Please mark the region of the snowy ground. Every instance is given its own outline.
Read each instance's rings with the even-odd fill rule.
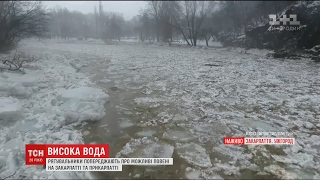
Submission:
[[[40,167],[28,167],[24,165],[24,143],[83,143],[81,132],[72,128],[77,122],[88,119],[97,120],[104,116],[103,105],[110,97],[103,92],[108,92],[112,100],[114,95],[121,96],[123,92],[135,91],[140,93],[133,98],[120,100],[114,113],[120,113],[119,126],[128,138],[121,138],[126,143],[117,156],[141,157],[145,156],[162,157],[174,157],[176,162],[182,165],[173,168],[181,178],[199,178],[210,179],[239,177],[246,178],[266,177],[287,179],[292,178],[319,178],[320,128],[319,115],[320,101],[319,66],[307,60],[303,61],[268,59],[264,56],[268,51],[249,50],[245,55],[242,49],[218,48],[170,47],[166,45],[139,43],[111,43],[107,45],[93,41],[88,42],[53,40],[48,40],[43,43],[29,40],[19,49],[29,54],[35,54],[41,57],[39,61],[31,64],[34,70],[27,70],[26,76],[7,73],[0,73],[0,119],[1,124],[0,167],[0,177],[5,177],[17,172],[12,178],[27,177],[41,178],[66,176],[73,177],[87,177],[80,174],[55,173],[49,174]],[[291,137],[296,137],[296,146],[223,146],[222,139],[226,136],[245,136],[245,131],[272,131],[289,132]],[[90,79],[94,79],[99,87],[112,82],[114,93],[97,89]],[[111,123],[99,126],[107,132],[116,128],[110,127]],[[77,71],[82,67],[88,69],[87,76]],[[90,136],[98,131],[91,130],[91,132],[85,131],[85,135]],[[122,175],[129,177],[132,173],[140,177],[139,171]],[[127,128],[131,126],[136,126],[135,131]]]
[[[38,179],[42,178],[59,179],[64,178],[85,179],[92,178],[89,173],[82,172],[78,173],[72,172],[68,173],[62,172],[46,172],[42,166],[25,166],[25,144],[64,143],[83,143],[81,132],[74,130],[73,126],[78,124],[85,120],[100,120],[105,114],[103,105],[110,98],[106,93],[98,89],[94,88],[88,77],[76,72],[77,71],[72,65],[73,63],[80,66],[87,61],[85,59],[78,61],[66,58],[66,56],[53,51],[43,51],[23,46],[18,50],[25,53],[24,57],[31,55],[35,55],[39,60],[28,65],[25,70],[26,74],[21,74],[10,72],[6,72],[0,73],[0,174],[0,178],[25,179]],[[5,59],[5,54],[0,57]],[[32,44],[33,42],[27,42]]]

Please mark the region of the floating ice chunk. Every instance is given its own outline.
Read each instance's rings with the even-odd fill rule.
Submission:
[[[297,153],[303,150],[303,147],[302,147],[298,144],[297,143],[295,144],[291,147],[291,151],[294,153]]]
[[[22,86],[18,84],[11,84],[6,88],[8,88],[7,90],[9,95],[15,97],[22,97],[27,98],[31,96],[32,94],[32,89],[27,87]]]
[[[6,165],[8,169],[11,173],[15,173],[15,172],[19,167],[19,160],[16,155],[15,155],[11,152],[10,152],[8,157],[7,160]]]
[[[216,121],[218,122],[204,123],[198,123],[195,128],[196,131],[202,133],[209,135],[213,135],[227,133],[231,132],[231,130],[226,124]]]
[[[303,125],[304,128],[309,129],[315,128],[314,127],[314,125],[312,123],[308,122],[304,122]]]
[[[172,120],[176,122],[185,121],[187,120],[187,118],[179,114],[176,114],[173,118]]]
[[[276,161],[284,163],[293,164],[300,165],[298,166],[305,167],[309,167],[313,165],[313,155],[312,155],[305,153],[296,153],[293,155],[289,155],[285,157],[286,156],[271,155],[274,159]]]
[[[313,179],[320,179],[320,176],[317,172],[316,175],[313,176]]]
[[[59,93],[58,98],[60,100],[66,101],[71,100],[77,100],[87,102],[95,102],[99,101],[106,102],[109,100],[109,95],[108,95],[100,90],[95,88],[89,87],[80,87],[78,88],[70,89],[63,91]]]
[[[189,179],[202,179],[200,177],[201,173],[201,172],[202,171],[198,170],[187,168],[185,174],[186,178]]]
[[[258,166],[255,164],[251,164],[246,167],[248,170],[254,171],[258,171],[257,172],[260,170],[259,166]]]
[[[163,99],[157,98],[141,97],[142,98],[138,98],[134,99],[134,101],[137,105],[144,106],[157,107],[161,105],[159,103],[163,101]]]
[[[210,103],[214,102],[210,99],[212,98],[209,98],[205,97],[207,98],[202,98],[198,99],[201,101],[199,102],[206,103]]]
[[[21,114],[22,106],[19,100],[15,98],[9,97],[0,97],[0,120],[18,120]]]
[[[172,131],[168,131],[163,134],[163,138],[172,140],[176,141],[180,141],[184,142],[186,141],[190,141],[195,138],[189,133],[185,131],[179,130],[170,130]]]
[[[3,149],[1,150],[0,151],[0,170],[2,165],[2,167],[5,166],[7,159],[10,153],[11,152]]]
[[[65,119],[63,119],[65,120],[61,122],[64,123],[60,125],[64,126],[62,125],[68,125],[76,122],[80,119],[80,115],[78,113],[70,112],[65,112],[67,113],[63,113],[65,114],[63,115]]]
[[[252,156],[253,155],[244,153],[244,148],[237,146],[226,146],[222,144],[221,145],[213,147],[212,150],[213,152],[217,152],[222,154],[239,160],[240,159],[244,160],[252,158]]]
[[[170,118],[171,119],[172,119],[172,115],[171,115],[166,112],[162,112],[158,114],[157,117],[161,119],[162,123],[164,121],[168,122]]]
[[[166,91],[166,82],[160,81],[155,81],[157,82],[152,82],[146,85],[151,89],[154,90],[162,91]]]
[[[314,162],[313,163],[314,156],[306,153],[298,153],[294,155],[293,154],[293,158],[292,156],[291,159],[295,159],[296,162],[295,163],[300,165],[300,166],[304,168],[311,167],[313,166]]]
[[[108,124],[104,124],[102,125],[98,126],[102,128],[108,126]]]
[[[239,172],[240,168],[233,165],[227,164],[217,163],[214,165],[218,168],[222,169],[224,174],[227,175],[235,175],[239,174]]]
[[[273,127],[271,124],[255,119],[247,118],[245,118],[241,120],[242,123],[248,127],[257,128],[261,129],[265,131],[276,132],[276,131],[280,131],[277,127]]]
[[[102,79],[104,80],[100,80],[97,82],[102,83],[108,83],[112,81],[108,79]]]
[[[147,137],[149,137],[156,133],[156,131],[151,130],[147,130],[145,131],[141,131],[137,133],[138,136]]]
[[[1,95],[5,96],[22,97],[30,97],[31,93],[32,93],[32,89],[31,88],[27,88],[23,86],[19,83],[15,82],[10,82],[5,80],[1,78],[0,79],[0,97]]]
[[[88,131],[84,131],[83,134],[85,136],[89,135],[91,133]]]
[[[35,72],[30,72],[26,74],[20,75],[22,74],[10,73],[5,73],[3,74],[9,78],[7,80],[10,82],[15,82],[19,83],[24,86],[33,86],[37,84],[42,76],[44,75],[38,71],[33,71]]]
[[[204,178],[208,180],[213,180],[211,179],[220,180],[224,180],[222,177],[216,174],[212,174],[208,175],[204,175]]]
[[[16,138],[12,139],[7,142],[3,145],[3,149],[12,150],[14,149],[21,150],[25,148],[24,146],[24,142],[19,138]]]
[[[126,128],[130,127],[134,125],[129,119],[120,119],[120,125],[119,123],[120,128]]]
[[[19,121],[17,122],[14,129],[17,131],[25,132],[30,131],[35,131],[38,129],[34,126],[36,125],[38,121],[35,119],[31,120],[25,120],[21,122]]]
[[[210,167],[212,166],[210,158],[205,149],[197,144],[196,144],[192,142],[188,144],[182,144],[178,143],[176,144],[176,148],[177,152],[181,158],[185,159],[188,163],[198,166],[203,167]]]
[[[104,115],[105,117],[105,111],[104,107],[102,103],[100,104],[96,102],[85,102],[78,100],[74,99],[70,99],[58,107],[58,110],[62,112],[66,112],[67,114],[71,114],[75,115],[71,118],[70,118],[68,122],[70,123],[71,122],[78,121],[78,122],[86,120],[92,120],[92,121],[101,119]],[[78,116],[78,118],[76,121],[76,116]]]
[[[173,153],[174,148],[171,146],[164,143],[159,142],[156,140],[152,140],[145,137],[141,139],[135,139],[127,143],[119,153],[117,153],[116,157],[121,157],[140,158],[171,158]]]
[[[102,118],[105,114],[104,103],[109,100],[109,96],[100,90],[95,88],[89,87],[79,87],[81,88],[76,88],[63,91],[59,93],[57,99],[63,102],[58,108],[58,111],[65,112],[66,124],[70,124],[74,122],[86,120],[98,120]]]
[[[271,166],[264,167],[264,171],[273,175],[275,175],[280,179],[297,179],[297,175],[293,173],[286,172],[285,169],[280,167],[281,166],[275,165],[269,165]]]

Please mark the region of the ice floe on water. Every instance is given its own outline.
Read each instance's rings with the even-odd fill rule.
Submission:
[[[275,165],[271,165],[264,168],[265,173],[266,172],[277,176],[277,178],[282,179],[296,179],[299,177],[296,174],[288,172],[283,168],[279,167],[281,166]]]
[[[22,110],[20,116],[12,116],[18,123],[8,127],[1,126],[0,139],[0,161],[9,166],[0,166],[0,177],[10,176],[19,166],[20,170],[12,178],[82,178],[86,178],[88,174],[54,172],[46,172],[40,167],[24,166],[23,152],[13,148],[16,143],[83,143],[82,134],[71,127],[83,120],[98,120],[103,114],[103,103],[108,99],[104,91],[90,89],[93,85],[88,76],[78,73],[78,69],[89,62],[98,63],[102,73],[98,75],[108,79],[104,83],[115,82],[117,88],[126,91],[132,90],[141,91],[142,95],[129,100],[127,104],[144,110],[138,112],[130,109],[126,110],[129,119],[120,119],[119,124],[122,132],[143,119],[141,126],[145,131],[138,130],[134,135],[148,137],[128,141],[117,157],[171,157],[176,153],[180,163],[186,163],[195,169],[184,175],[189,178],[222,179],[221,176],[239,177],[243,170],[249,171],[254,175],[271,176],[285,179],[298,177],[319,178],[319,164],[320,140],[317,132],[320,126],[318,121],[319,103],[319,69],[302,60],[298,62],[289,60],[282,61],[264,58],[264,53],[256,50],[247,54],[240,54],[236,51],[227,51],[223,48],[215,50],[144,46],[112,46],[54,43],[44,47],[37,42],[28,42],[28,46],[21,49],[33,53],[40,54],[41,60],[28,65],[38,70],[27,70],[25,75],[10,73],[0,73],[0,98],[15,98],[7,104],[14,105],[16,99]],[[292,136],[296,138],[296,146],[226,146],[221,143],[224,136],[244,136],[246,131],[257,131],[289,131]],[[154,129],[163,131],[159,139],[152,137]],[[217,67],[205,65],[209,63],[221,65]],[[134,120],[131,116],[140,117]]]
[[[61,91],[57,96],[56,104],[58,105],[57,110],[63,113],[71,119],[70,114],[73,114],[77,117],[72,117],[78,120],[76,121],[91,120],[98,120],[102,118],[105,114],[104,103],[109,100],[109,96],[100,90],[95,88],[89,87],[81,87],[77,88]]]
[[[266,167],[272,165],[276,157],[280,164],[283,157],[301,159],[303,155],[298,155],[297,152],[308,154],[305,158],[315,168],[310,168],[314,174],[319,173],[317,169],[316,158],[319,154],[318,142],[316,139],[319,121],[318,122],[319,100],[318,91],[319,71],[306,61],[294,61],[288,60],[282,61],[265,58],[266,50],[253,50],[248,54],[239,54],[238,50],[228,51],[224,48],[215,50],[172,48],[161,47],[144,49],[143,54],[149,58],[141,58],[141,52],[134,49],[118,47],[110,50],[109,56],[113,56],[111,68],[113,72],[119,71],[122,77],[116,81],[124,87],[131,86],[132,77],[139,74],[140,79],[134,82],[145,86],[142,90],[143,96],[132,99],[136,105],[147,111],[152,111],[152,108],[163,110],[149,118],[147,123],[141,123],[141,127],[146,127],[149,122],[153,127],[165,126],[164,134],[159,137],[166,141],[182,143],[192,141],[204,149],[211,149],[212,151],[206,152],[211,159],[217,158],[217,162],[211,162],[214,168],[224,175],[237,176],[242,173],[241,170],[249,170],[255,175]],[[258,147],[229,147],[222,144],[223,136],[244,136],[247,131],[274,132],[290,132],[290,137],[295,137],[297,143],[305,145],[291,151],[285,151],[286,147],[282,146],[274,146],[266,148]],[[307,173],[300,166],[306,165],[302,160],[299,166],[286,161],[285,166],[289,166],[301,173]],[[262,174],[269,175],[275,172],[267,168]],[[189,132],[196,139],[188,139]],[[120,53],[125,49],[128,53]],[[186,130],[179,130],[180,126]],[[312,162],[310,156],[315,157]],[[313,149],[318,150],[316,155]],[[128,57],[133,60],[128,62]],[[167,107],[161,106],[168,103]],[[283,171],[275,171],[279,174]],[[221,66],[210,66],[212,64]],[[133,66],[134,61],[134,68],[128,69]],[[308,148],[308,144],[313,148]],[[184,144],[180,146],[188,146]]]
[[[64,101],[73,100],[78,100],[86,102],[92,102],[101,101],[103,102],[108,101],[109,97],[109,96],[100,90],[95,88],[89,87],[80,87],[78,88],[68,89],[59,93],[58,95],[58,99],[60,99]]]
[[[172,121],[177,122],[177,123],[186,121],[188,119],[186,117],[181,115],[182,114],[176,114],[176,116],[175,114],[172,120]]]
[[[83,143],[82,133],[72,128],[83,120],[98,120],[105,115],[104,108],[104,103],[108,102],[109,96],[103,91],[92,87],[93,83],[84,75],[77,72],[75,68],[69,64],[74,60],[66,58],[63,54],[58,54],[53,51],[41,51],[39,43],[30,41],[27,46],[23,46],[18,49],[20,51],[38,55],[40,60],[35,62],[29,63],[27,67],[34,67],[38,70],[29,69],[25,69],[25,74],[10,72],[4,72],[0,73],[0,172],[0,178],[27,179],[88,179],[93,177],[89,172],[46,172],[42,166],[25,166],[25,144],[34,144],[57,143],[64,144]],[[80,61],[77,66],[86,64]],[[49,49],[54,47],[53,44]]]
[[[155,81],[157,82],[152,82],[147,84],[146,86],[153,90],[162,91],[166,91],[166,82],[162,81]]]
[[[127,143],[119,153],[117,153],[116,157],[120,157],[141,158],[171,158],[174,150],[174,147],[165,143],[161,142],[156,138],[149,138],[145,137],[140,139],[135,139]]]
[[[145,131],[141,131],[137,133],[135,133],[139,136],[144,137],[148,137],[152,136],[157,132],[153,130],[143,130]]]
[[[180,142],[185,142],[190,141],[195,139],[195,137],[190,133],[189,133],[185,130],[169,130],[171,129],[167,130],[167,132],[164,132],[163,137],[165,139],[171,140],[177,142],[182,141]]]
[[[119,124],[120,128],[126,128],[130,127],[134,125],[130,120],[131,119],[123,119],[123,118],[119,120]]]
[[[186,178],[189,179],[200,179],[201,172],[200,170],[196,170],[189,167],[184,171],[186,171],[185,174]]]
[[[19,99],[18,99],[11,97],[0,97],[0,121],[6,121],[4,122],[12,121],[14,122],[18,120],[20,115],[21,115],[22,108],[22,104]]]
[[[144,107],[159,107],[164,100],[159,98],[158,98],[142,97],[141,98],[137,98],[133,101],[139,106]]]
[[[210,158],[205,149],[199,145],[192,142],[190,143],[183,144],[179,143],[176,143],[175,149],[180,157],[185,160],[189,163],[200,167],[210,167],[212,166]]]

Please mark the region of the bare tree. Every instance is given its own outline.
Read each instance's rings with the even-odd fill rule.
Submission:
[[[140,18],[140,22],[141,24],[139,29],[140,31],[140,39],[143,43],[144,42],[146,38],[150,38],[151,34],[151,20],[149,15],[146,11],[142,11],[139,20]]]
[[[209,40],[211,39],[212,35],[212,29],[210,28],[204,28],[202,29],[201,29],[199,37],[200,39],[204,39],[206,42],[206,46],[209,46]]]
[[[16,51],[13,57],[8,59],[2,60],[4,59],[0,59],[1,64],[0,65],[0,72],[4,70],[13,71],[18,71],[22,73],[25,73],[23,69],[23,67],[24,63],[28,63],[38,60],[34,57],[36,56],[28,57],[22,57],[21,54]]]
[[[112,12],[114,13],[109,13],[105,16],[109,18],[108,19],[106,22],[107,26],[106,31],[106,36],[110,41],[115,38],[116,38],[120,41],[122,31],[122,27],[123,27],[125,21],[124,20],[123,15],[119,13],[116,13]]]
[[[174,7],[171,6],[174,5],[174,2],[167,1],[163,1],[162,4],[162,8],[161,6],[162,11],[161,24],[161,34],[164,41],[168,40],[169,39],[172,41],[174,30],[173,21],[172,17],[174,13]]]
[[[104,36],[102,35],[104,31],[105,25],[105,13],[103,9],[103,6],[101,1],[99,1],[99,10],[98,14],[99,12],[98,17],[98,37],[101,38]]]
[[[211,1],[184,1],[182,2],[177,2],[177,5],[173,6],[177,9],[175,10],[179,13],[174,14],[173,18],[175,23],[174,24],[176,28],[178,28],[189,45],[196,46],[202,24],[204,20],[208,15],[210,13],[214,10],[215,3]]]
[[[94,13],[95,27],[95,35],[96,39],[98,39],[98,35],[97,37],[98,31],[98,15],[96,6],[94,6]]]
[[[156,27],[156,32],[157,42],[159,42],[160,31],[159,33],[159,31],[160,21],[163,15],[163,8],[162,10],[163,4],[165,2],[161,1],[148,1],[148,2],[147,6],[148,4],[147,12],[150,16],[154,18],[156,26],[155,29]]]
[[[44,8],[39,0],[35,2],[9,1],[1,1],[0,4],[0,47],[8,46],[16,43],[20,40],[27,37],[32,36],[43,37],[44,34],[43,31],[47,21],[47,19]]]

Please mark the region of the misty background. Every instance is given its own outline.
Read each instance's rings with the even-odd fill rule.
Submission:
[[[225,46],[279,50],[284,49],[294,52],[298,49],[311,48],[319,44],[320,25],[318,9],[319,5],[318,1],[118,1],[48,1],[26,2],[2,1],[0,5],[2,19],[0,23],[0,47],[6,47],[17,43],[21,39],[32,36],[36,36],[40,38],[61,39],[77,38],[79,40],[98,39],[105,42],[129,40],[152,43],[157,42],[176,42],[196,47],[201,40],[207,46],[213,41],[219,41]],[[296,14],[301,24],[297,26],[280,26],[290,29],[286,32],[279,26],[273,27],[271,32],[269,23],[271,14],[275,14],[278,19],[284,15]]]
[[[147,3],[145,2],[147,1],[103,1],[101,2],[104,7],[106,11],[114,12],[118,12],[123,14],[125,20],[129,20],[130,19],[134,16],[138,15],[140,9],[145,7]],[[78,11],[85,14],[92,13],[94,13],[94,6],[98,6],[98,1],[44,1],[43,4],[48,8],[54,8],[58,6],[67,8],[68,10],[73,11]]]

